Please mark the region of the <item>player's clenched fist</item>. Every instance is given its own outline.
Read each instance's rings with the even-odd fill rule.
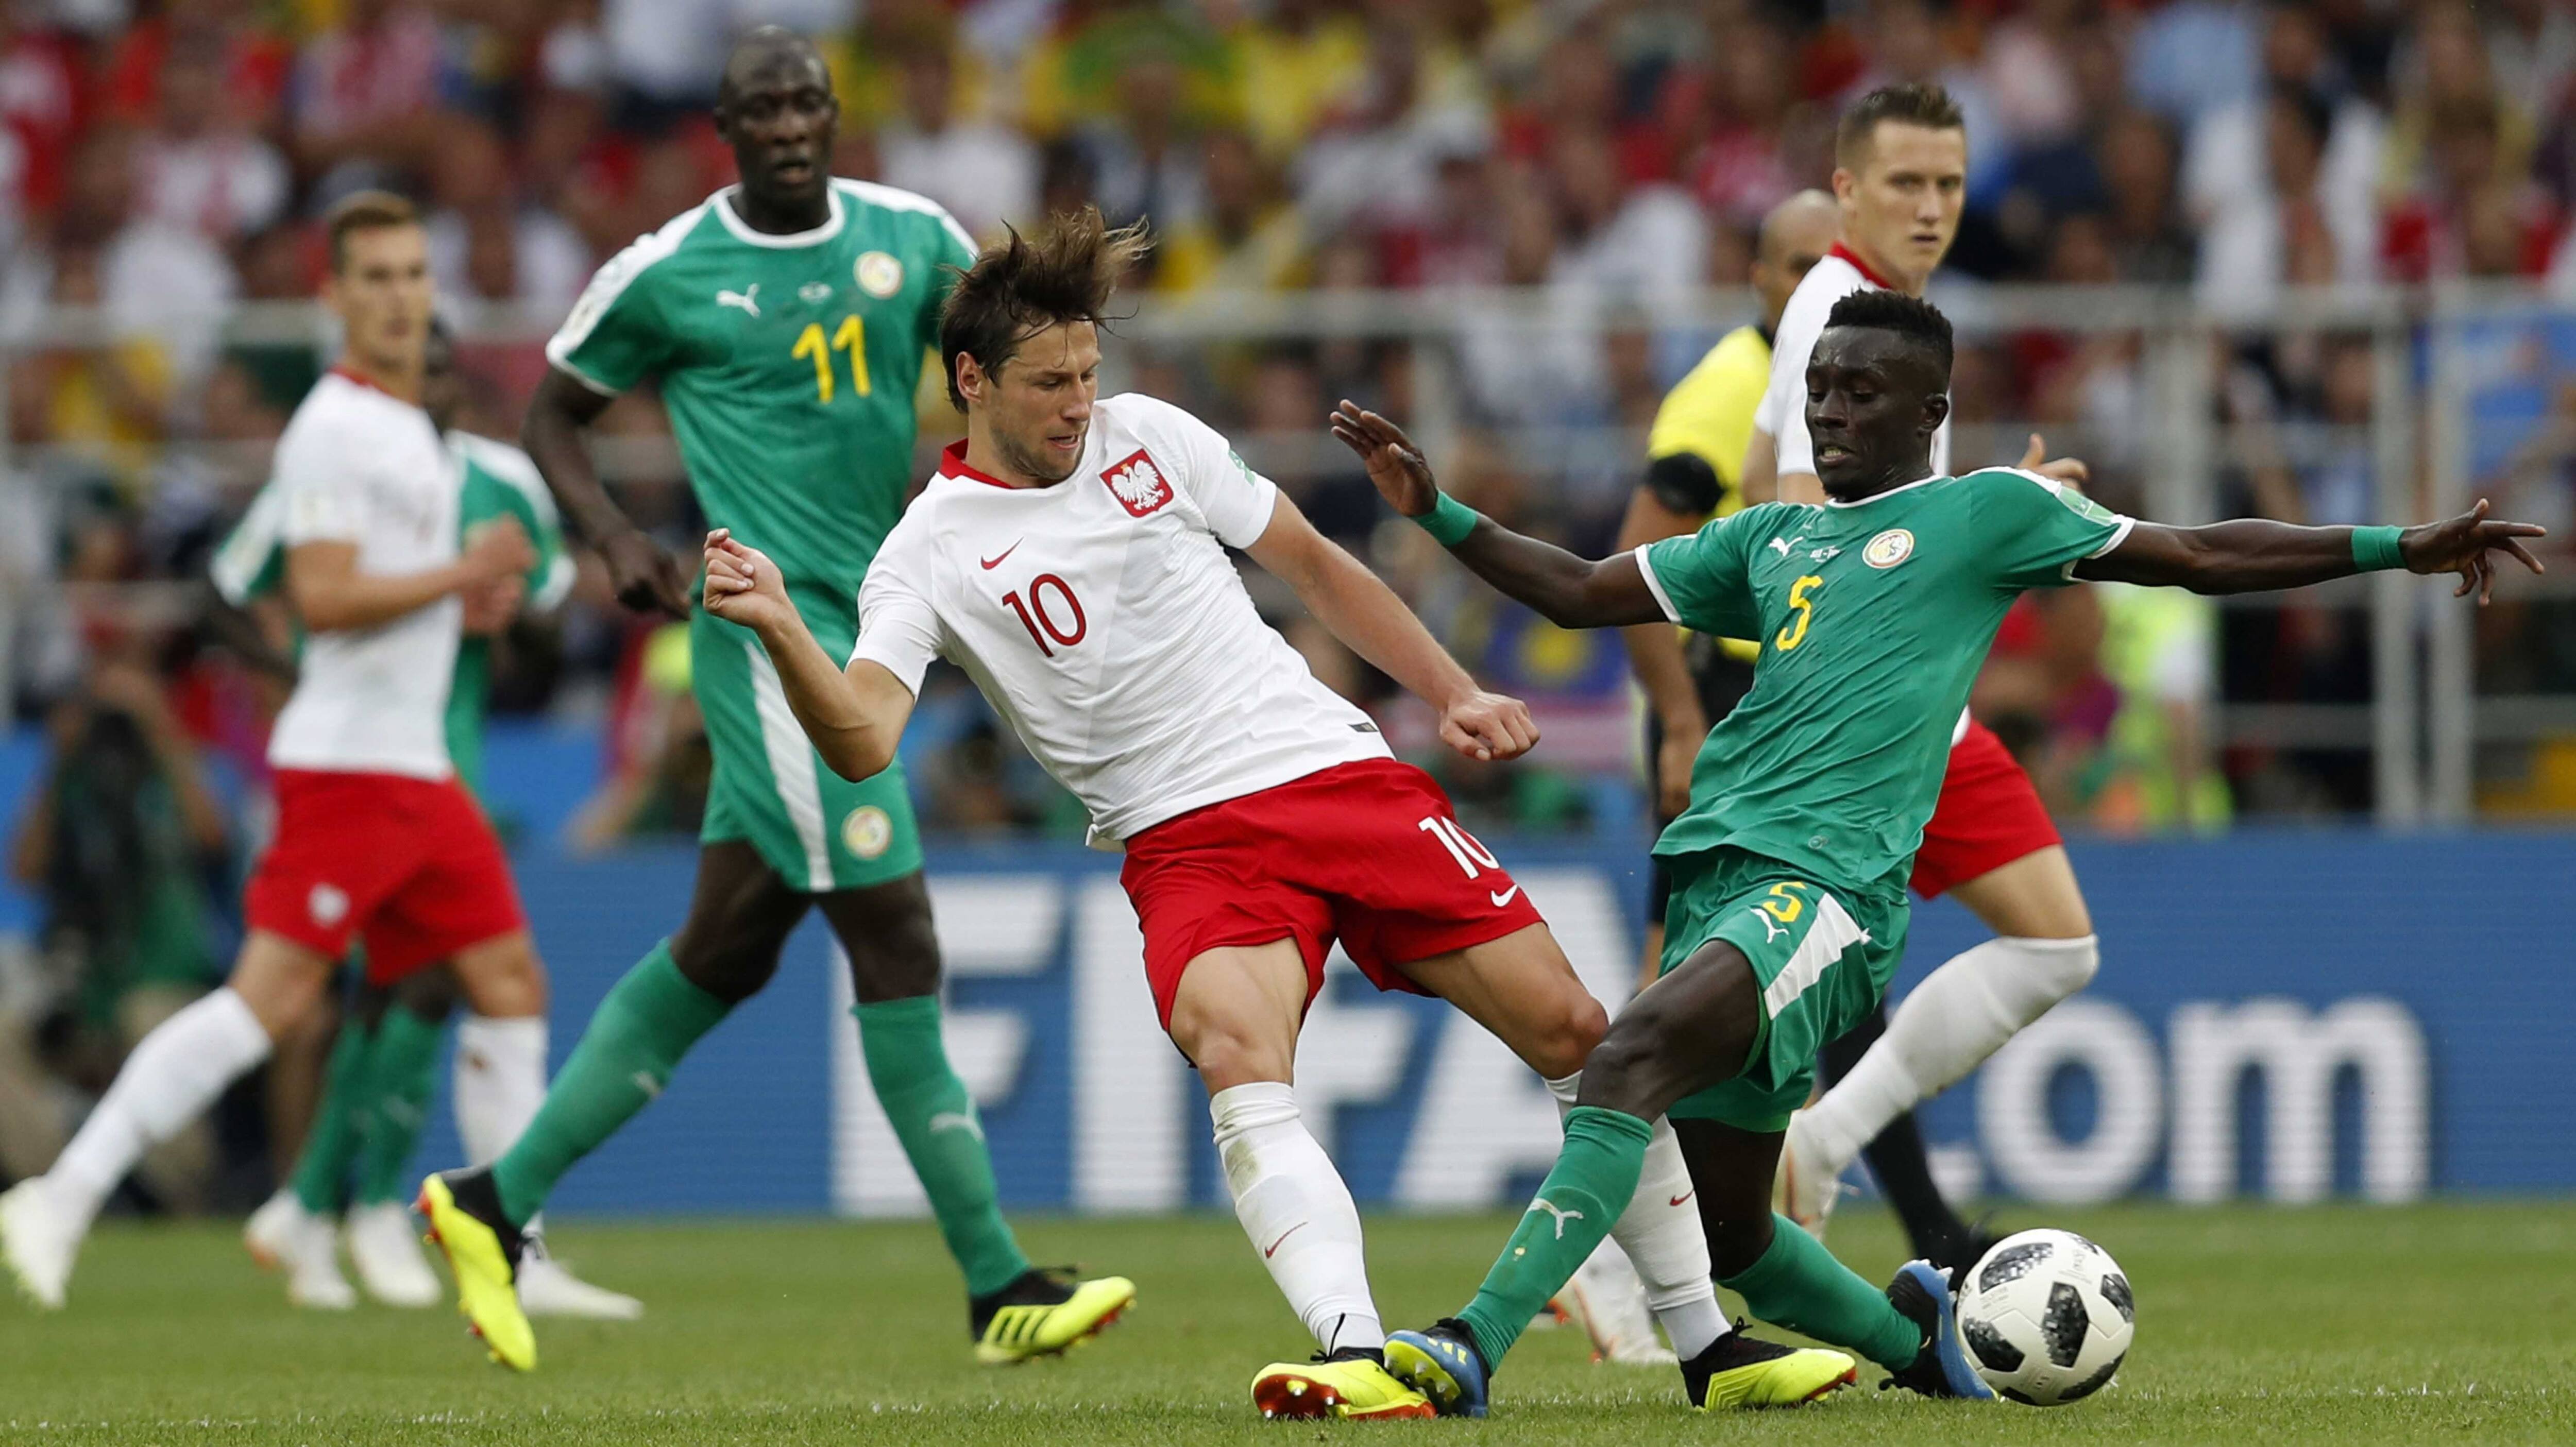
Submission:
[[[779,569],[766,555],[732,539],[728,529],[717,529],[708,534],[705,547],[704,605],[709,613],[724,620],[757,630],[796,617]]]
[[[1476,690],[1450,702],[1443,710],[1439,732],[1444,742],[1464,756],[1482,761],[1504,760],[1516,757],[1532,748],[1541,736],[1525,704],[1516,698]]]
[[[515,518],[506,516],[477,525],[468,535],[461,557],[478,582],[492,582],[519,576],[534,564],[536,556],[528,536]]]

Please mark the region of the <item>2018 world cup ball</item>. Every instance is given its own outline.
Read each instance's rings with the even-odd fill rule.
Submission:
[[[2037,1228],[1998,1241],[1973,1268],[1958,1295],[1959,1330],[1980,1375],[2002,1397],[2028,1405],[2051,1406],[2082,1400],[2112,1381],[2130,1346],[2134,1331],[2134,1304],[2129,1282],[2117,1263],[2096,1243],[2069,1231]]]

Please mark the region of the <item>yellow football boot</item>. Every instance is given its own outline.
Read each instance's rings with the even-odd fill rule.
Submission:
[[[1031,1270],[1002,1291],[970,1303],[970,1324],[975,1334],[977,1360],[988,1365],[1004,1365],[1062,1353],[1097,1336],[1132,1306],[1137,1292],[1132,1282],[1120,1276],[1075,1282],[1065,1273]]]
[[[1793,1407],[1814,1401],[1857,1380],[1856,1359],[1835,1350],[1791,1347],[1751,1338],[1738,1329],[1722,1337],[1698,1357],[1682,1364],[1687,1394],[1695,1407],[1704,1411]]]
[[[1357,1353],[1300,1364],[1278,1363],[1266,1367],[1252,1380],[1253,1401],[1265,1419],[1320,1419],[1385,1420],[1432,1417],[1437,1414],[1430,1400],[1392,1376],[1376,1359]]]
[[[444,1253],[458,1290],[460,1310],[494,1362],[524,1372],[537,1366],[537,1348],[533,1330],[519,1303],[515,1287],[516,1266],[523,1247],[522,1233],[507,1222],[486,1168],[433,1175],[425,1179],[414,1207],[428,1223],[428,1239]]]

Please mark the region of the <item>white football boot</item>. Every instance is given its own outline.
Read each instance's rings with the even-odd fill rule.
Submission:
[[[245,1224],[243,1239],[245,1247],[262,1268],[286,1274],[290,1304],[309,1309],[339,1311],[355,1308],[358,1296],[341,1272],[337,1260],[337,1225],[331,1218],[310,1213],[291,1190],[281,1190],[255,1211]]]
[[[399,1202],[384,1202],[352,1210],[346,1219],[342,1232],[353,1266],[368,1295],[385,1305],[404,1308],[424,1308],[439,1304],[445,1297],[443,1285],[424,1257],[410,1211]]]
[[[41,1309],[58,1310],[64,1305],[67,1286],[87,1226],[54,1201],[42,1176],[24,1181],[0,1196],[0,1258],[4,1258],[23,1296]]]
[[[1623,1365],[1671,1365],[1678,1359],[1660,1340],[1641,1280],[1624,1252],[1607,1237],[1552,1300],[1572,1324],[1583,1330],[1593,1345],[1595,1360]]]
[[[1793,1111],[1780,1153],[1776,1174],[1773,1201],[1774,1211],[1787,1217],[1821,1243],[1825,1239],[1829,1219],[1844,1189],[1839,1175],[1826,1175],[1820,1168],[1820,1152],[1807,1126],[1807,1111]]]
[[[610,1320],[634,1320],[644,1315],[644,1305],[639,1299],[585,1282],[574,1275],[566,1265],[550,1256],[540,1232],[529,1230],[514,1282],[522,1311],[528,1316],[552,1316]]]

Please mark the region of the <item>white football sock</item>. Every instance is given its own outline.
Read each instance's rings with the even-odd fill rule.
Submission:
[[[1822,1158],[1817,1167],[1827,1176],[1838,1175],[1898,1116],[1965,1077],[2011,1037],[2058,1002],[2082,989],[2098,970],[2098,938],[2090,935],[2077,939],[1996,938],[1945,961],[1910,992],[1892,1013],[1887,1030],[1851,1071],[1801,1116],[1800,1133]]]
[[[1375,1350],[1384,1346],[1384,1335],[1367,1280],[1360,1220],[1349,1190],[1327,1153],[1305,1129],[1290,1085],[1259,1081],[1229,1088],[1211,1097],[1214,1137],[1237,1216],[1283,1295],[1326,1352],[1349,1347]]]
[[[458,1022],[453,1067],[453,1109],[459,1137],[471,1166],[487,1165],[506,1152],[543,1104],[547,1083],[548,1024],[543,1016],[496,1018],[467,1014]]]
[[[1678,1356],[1689,1361],[1731,1330],[1715,1296],[1710,1258],[1699,1213],[1690,1200],[1694,1189],[1671,1124],[1659,1117],[1647,1148],[1638,1188],[1600,1250],[1621,1249],[1644,1287],[1647,1302]],[[1580,1073],[1546,1082],[1562,1114],[1575,1107],[1580,1083]]]
[[[134,1047],[109,1089],[45,1177],[60,1203],[77,1212],[84,1225],[150,1147],[166,1140],[202,1115],[233,1081],[268,1057],[273,1043],[245,1001],[229,988],[219,988],[169,1017]]]

